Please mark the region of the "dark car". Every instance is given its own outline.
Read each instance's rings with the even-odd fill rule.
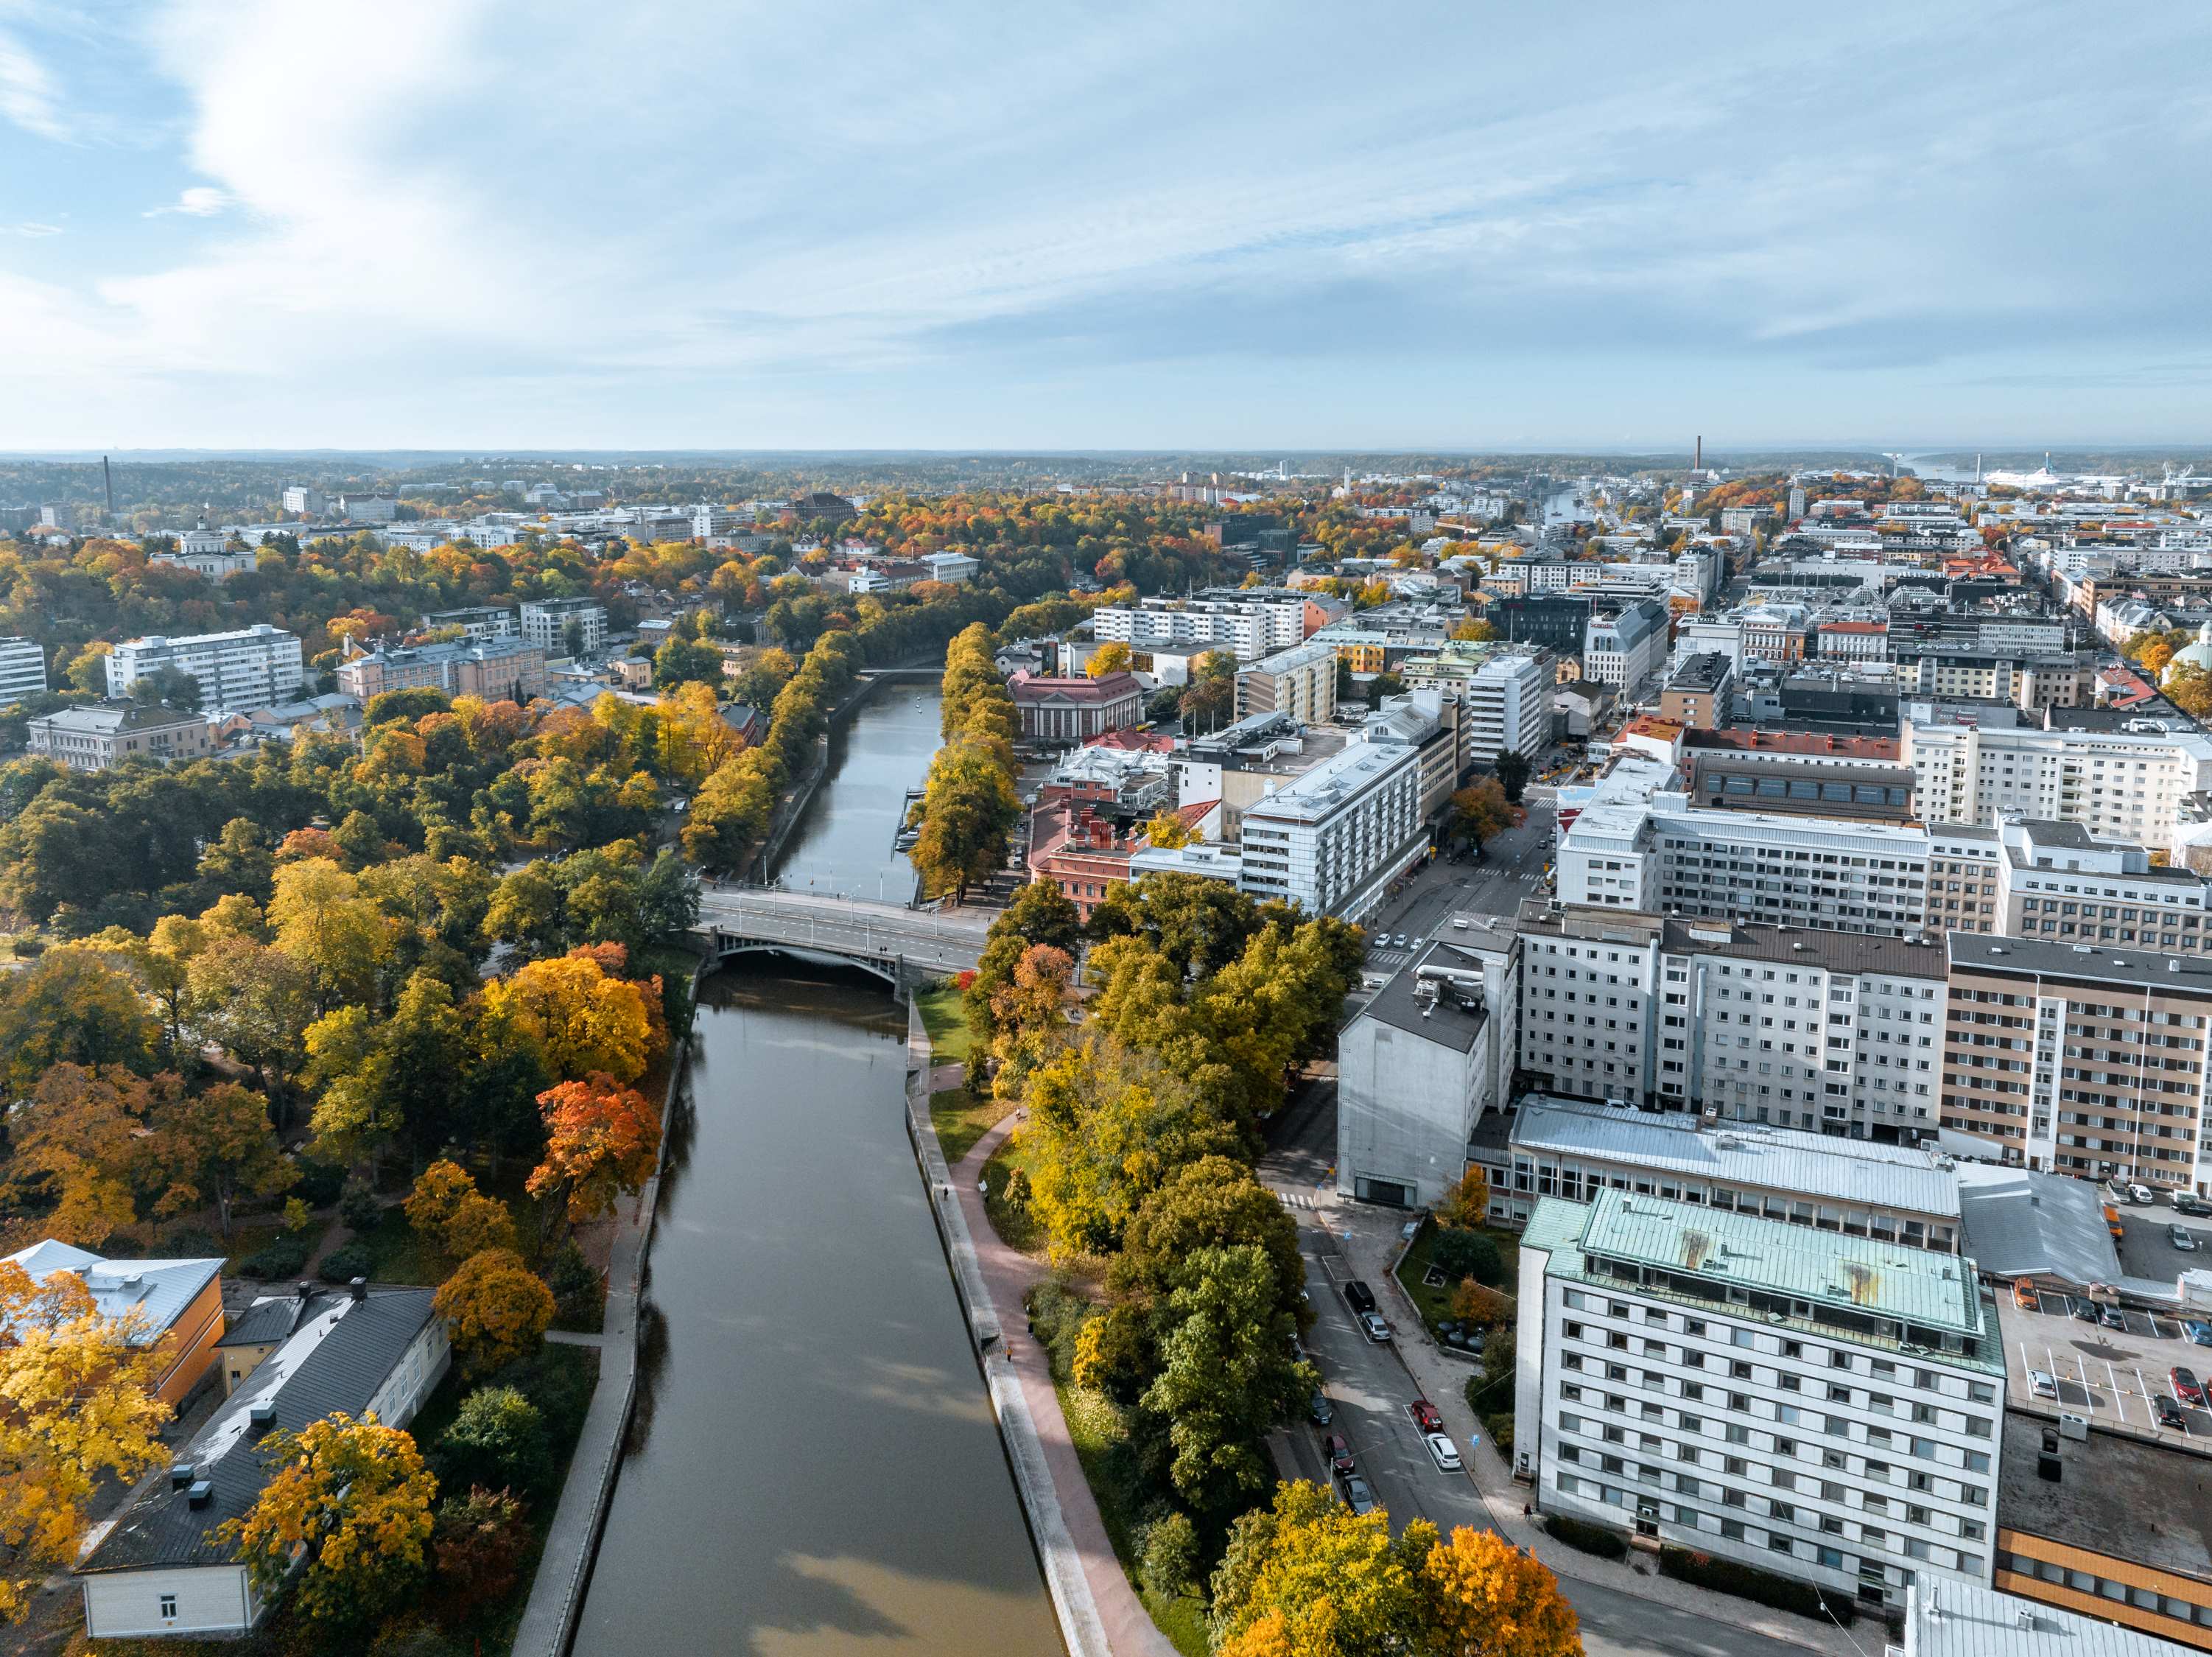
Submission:
[[[2075,1319],[2095,1324],[2100,1321],[2100,1310],[2094,1303],[2085,1299],[2075,1298],[2070,1304],[2070,1314]]]
[[[1333,1410],[1328,1399],[1323,1392],[1316,1390],[1312,1395],[1310,1404],[1310,1414],[1312,1420],[1316,1425],[1328,1426],[1334,1422]]]
[[[1407,1408],[1409,1415],[1423,1435],[1444,1432],[1445,1429],[1440,1414],[1433,1404],[1425,1398],[1419,1398],[1408,1404]]]
[[[2174,1197],[2172,1206],[2178,1213],[2194,1217],[2212,1217],[2212,1204],[2193,1195],[2181,1194]]]
[[[2107,1306],[2100,1308],[2099,1319],[2104,1328],[2125,1331],[2128,1326],[2124,1315],[2118,1308]]]
[[[2188,1425],[2187,1413],[2175,1399],[2167,1394],[2154,1395],[2154,1403],[2159,1425],[2167,1429],[2186,1431]]]
[[[1356,1464],[1346,1441],[1342,1435],[1329,1433],[1322,1437],[1321,1448],[1334,1476],[1346,1477],[1356,1471]]]
[[[1350,1280],[1344,1284],[1342,1291],[1344,1298],[1351,1309],[1356,1315],[1371,1313],[1376,1310],[1377,1304],[1375,1296],[1364,1282],[1358,1280]]]
[[[2170,1371],[2169,1379],[2174,1392],[2183,1403],[2197,1408],[2205,1408],[2206,1398],[2203,1386],[2192,1370],[2177,1366]]]
[[[1362,1477],[1355,1474],[1340,1477],[1338,1482],[1344,1501],[1355,1516],[1364,1515],[1376,1510],[1378,1504],[1368,1483]]]

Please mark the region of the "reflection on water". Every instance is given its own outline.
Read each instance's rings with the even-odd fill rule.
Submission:
[[[784,886],[904,904],[915,894],[912,865],[894,847],[907,789],[920,784],[940,740],[940,700],[935,686],[889,683],[878,688],[848,722],[831,734],[827,771],[773,873]]]
[[[870,980],[777,966],[727,971],[702,985],[689,1109],[678,1112],[662,1190],[638,1417],[581,1617],[575,1649],[587,1657],[639,1652],[804,1654],[880,1649],[919,1653],[1056,1654],[1060,1645],[901,1120],[905,1015]]]

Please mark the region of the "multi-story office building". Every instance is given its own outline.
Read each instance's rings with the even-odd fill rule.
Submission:
[[[1633,691],[1663,665],[1668,656],[1668,620],[1664,606],[1650,600],[1641,600],[1608,612],[1594,613],[1589,624],[1583,657],[1583,676],[1626,694]]]
[[[2154,867],[2143,848],[2126,842],[2098,839],[2080,824],[2002,818],[1996,833],[2002,850],[1996,861],[1998,930],[2011,936],[2068,943],[2084,942],[2200,954],[2212,948],[2212,888],[2203,876],[2189,870]]]
[[[1506,1130],[1476,1146],[1472,1156],[1489,1173],[1492,1218],[1509,1225],[1524,1224],[1544,1197],[1585,1202],[1607,1188],[1766,1218],[1828,1233],[1949,1252],[1961,1251],[1961,1202],[1958,1173],[1932,1148],[1844,1142],[1815,1132],[1701,1121],[1698,1118],[1529,1095],[1498,1124]]]
[[[1382,709],[1369,716],[1360,731],[1360,740],[1413,748],[1418,755],[1419,793],[1417,809],[1423,822],[1437,822],[1467,769],[1468,722],[1465,707],[1455,698],[1435,688],[1423,687],[1388,699]]]
[[[1989,1584],[2002,1453],[2005,1356],[1993,1301],[1980,1288],[1972,1260],[1608,1188],[1585,1204],[1547,1197],[1538,1204],[1520,1244],[1514,1457],[1540,1508],[1798,1578],[1877,1605],[1900,1604],[1912,1587],[1947,1579]]]
[[[439,689],[451,696],[472,695],[490,701],[510,700],[521,704],[547,693],[546,651],[543,647],[523,639],[505,637],[473,643],[458,642],[392,649],[380,649],[343,661],[335,671],[340,690],[364,703],[385,691],[423,687]]]
[[[1433,655],[1410,658],[1402,664],[1402,676],[1409,688],[1433,687],[1455,694],[1462,703],[1468,722],[1467,755],[1470,764],[1494,764],[1498,754],[1508,751],[1532,758],[1548,744],[1555,661],[1549,651],[1535,647],[1492,643],[1449,643]]]
[[[738,533],[750,520],[748,515],[733,507],[701,504],[690,509],[691,539],[702,541]]]
[[[1328,724],[1334,716],[1336,704],[1337,655],[1331,644],[1315,639],[1275,653],[1239,671],[1237,677],[1237,716],[1240,719],[1259,713],[1282,712],[1306,725]]]
[[[1930,828],[1926,924],[1932,933],[1955,930],[1986,934],[2003,930],[2004,909],[2000,891],[2002,856],[1996,830],[1955,824],[1942,824]]]
[[[281,507],[283,511],[309,517],[320,518],[326,510],[328,504],[327,496],[319,490],[307,485],[288,485],[283,491]]]
[[[46,661],[42,647],[34,640],[21,637],[0,638],[0,707],[47,690]]]
[[[1993,825],[2000,813],[2027,818],[2080,823],[2101,838],[2125,840],[2163,850],[2172,847],[2181,801],[2212,785],[2212,740],[2191,723],[2149,718],[2126,721],[2117,729],[2046,728],[2003,721],[1992,710],[1977,709],[1972,719],[1926,703],[1911,703],[1903,710],[1903,758],[1916,771],[1917,804],[1926,822]]]
[[[486,606],[467,607],[425,614],[421,624],[425,630],[459,629],[463,637],[471,642],[520,637],[520,625],[514,609],[507,606]]]
[[[549,654],[570,654],[567,633],[572,621],[580,629],[575,654],[591,655],[605,650],[608,613],[596,600],[579,597],[526,601],[520,606],[520,625],[522,638]]]
[[[213,751],[210,725],[205,716],[158,705],[129,704],[70,707],[27,722],[28,750],[78,771],[100,772],[133,755],[163,762],[204,758]]]
[[[1582,653],[1589,623],[1591,603],[1587,597],[1547,592],[1500,598],[1490,606],[1486,617],[1498,636],[1510,642],[1542,647],[1559,655],[1577,656]]]
[[[1711,730],[1727,724],[1729,716],[1734,671],[1729,656],[1717,651],[1680,658],[1662,690],[1660,705],[1661,716],[1692,728]]]
[[[379,496],[345,495],[338,498],[339,510],[349,521],[358,523],[389,523],[396,519],[398,503],[395,498]]]
[[[1245,808],[1242,820],[1240,887],[1263,901],[1274,898],[1299,904],[1310,913],[1361,921],[1378,905],[1389,881],[1421,857],[1428,840],[1419,810],[1420,793],[1419,753],[1410,746],[1363,742],[1352,744]]]
[[[122,699],[138,679],[165,667],[173,667],[192,677],[200,687],[202,712],[248,711],[297,698],[304,681],[301,643],[295,635],[264,624],[238,631],[180,637],[149,636],[118,643],[106,661],[107,694]]]
[[[2212,961],[2100,946],[1949,934],[1949,980],[1940,1124],[1983,1142],[1994,1159],[2046,1172],[2128,1179],[2164,1189],[2212,1190],[2201,1142],[2212,1080],[2208,1020],[2212,1020]]]

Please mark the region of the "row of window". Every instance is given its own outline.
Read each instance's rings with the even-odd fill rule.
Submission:
[[[2198,1603],[2063,1567],[2055,1563],[2000,1549],[1995,1554],[1996,1569],[2168,1617],[2202,1629],[2212,1629],[2212,1603]]]

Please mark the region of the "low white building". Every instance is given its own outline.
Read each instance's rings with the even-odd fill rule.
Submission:
[[[1991,1581],[2006,1362],[1993,1301],[1980,1288],[1973,1261],[1608,1187],[1585,1204],[1547,1197],[1537,1204],[1520,1245],[1514,1456],[1540,1509],[1800,1579],[1877,1607],[1901,1605],[1911,1586],[1950,1580],[1984,1587]]]
[[[931,579],[947,583],[959,584],[971,582],[981,569],[980,561],[969,555],[955,551],[941,551],[923,556],[921,562],[928,567]]]
[[[357,1281],[351,1289],[327,1291],[304,1284],[300,1295],[259,1301],[239,1320],[268,1327],[267,1355],[240,1380],[200,1432],[177,1453],[167,1475],[147,1484],[79,1568],[88,1636],[96,1639],[240,1636],[253,1630],[267,1609],[233,1549],[210,1538],[218,1526],[250,1510],[273,1470],[256,1451],[256,1441],[272,1430],[295,1432],[337,1411],[358,1419],[370,1410],[386,1425],[404,1428],[445,1374],[450,1355],[447,1333],[428,1288],[369,1289]]]

